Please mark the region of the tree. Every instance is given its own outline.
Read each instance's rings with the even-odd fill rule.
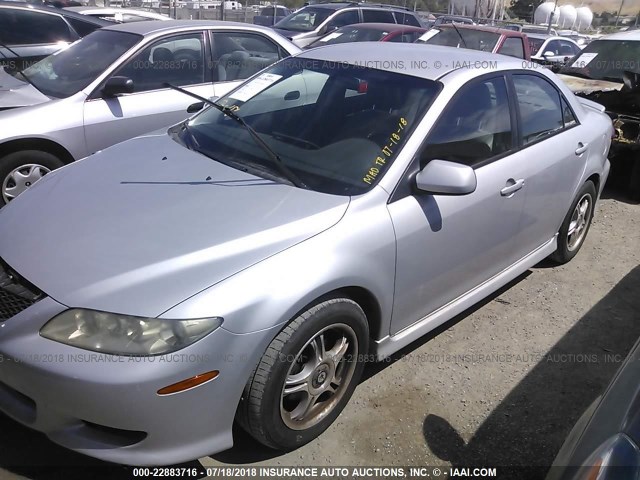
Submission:
[[[539,5],[543,3],[543,0],[513,0],[510,9],[512,16],[529,22],[533,22],[533,14],[535,10]]]

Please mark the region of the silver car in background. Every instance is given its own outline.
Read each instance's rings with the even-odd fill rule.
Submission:
[[[584,242],[609,166],[607,159],[613,128],[601,105],[577,98],[550,70],[523,70],[521,60],[463,49],[376,41],[363,50],[343,44],[309,50],[269,67],[201,113],[168,129],[129,140],[51,173],[0,211],[0,410],[69,449],[109,461],[142,465],[178,463],[231,448],[234,417],[257,441],[276,449],[293,449],[316,438],[335,420],[357,386],[365,362],[388,356],[455,316],[548,257],[562,264],[575,256]],[[441,63],[442,68],[420,69],[424,57]]]
[[[190,114],[186,110],[195,100],[166,87],[167,82],[206,97],[221,96],[255,73],[282,58],[299,51],[295,45],[269,28],[231,22],[170,20],[159,22],[137,22],[107,27],[93,33],[64,50],[50,56],[21,72],[10,75],[0,70],[0,207],[10,201],[44,175],[54,169],[114,144],[184,119]]]

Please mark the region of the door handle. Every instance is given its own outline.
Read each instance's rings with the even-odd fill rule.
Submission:
[[[581,142],[578,143],[578,147],[575,151],[575,155],[580,155],[584,153],[588,148],[588,144],[584,144]]]
[[[509,196],[519,190],[523,187],[525,183],[525,179],[520,179],[516,181],[509,179],[508,181],[509,185],[500,190],[500,194],[503,196]]]

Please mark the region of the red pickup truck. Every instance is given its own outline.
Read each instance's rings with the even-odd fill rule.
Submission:
[[[441,24],[433,27],[420,37],[416,43],[422,43],[471,49],[507,55],[530,61],[530,51],[529,44],[526,34],[516,31],[487,26],[455,24]]]

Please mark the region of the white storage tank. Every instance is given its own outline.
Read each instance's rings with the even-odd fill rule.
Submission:
[[[576,9],[577,14],[577,18],[574,27],[577,30],[582,30],[587,29],[590,27],[593,20],[593,13],[589,7],[580,7]]]
[[[576,8],[572,5],[564,5],[559,8],[560,9],[558,24],[559,28],[566,29],[572,29],[577,19],[577,12]]]
[[[534,14],[534,24],[548,24],[550,15],[553,11],[554,14],[552,23],[558,22],[557,21],[560,13],[560,9],[556,7],[554,2],[545,2],[538,6]]]

